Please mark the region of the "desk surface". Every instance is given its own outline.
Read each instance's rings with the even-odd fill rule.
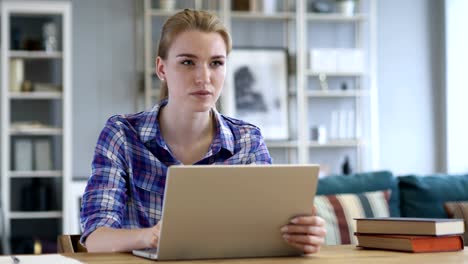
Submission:
[[[323,263],[331,264],[352,263],[410,263],[432,263],[436,264],[447,263],[468,263],[468,247],[465,247],[464,251],[437,253],[409,253],[375,250],[362,250],[353,245],[347,245],[343,246],[324,246],[318,254],[303,257],[281,258],[260,258],[238,259],[231,259],[201,260],[170,262],[157,261],[156,263],[180,263],[184,264],[193,263],[215,263],[238,264],[243,263],[256,264],[279,263],[286,264],[291,263],[310,264]],[[98,263],[104,264],[111,263],[115,264],[140,263],[155,263],[154,261],[148,260],[134,256],[129,253],[79,253],[75,254],[63,254],[63,255],[89,264]]]

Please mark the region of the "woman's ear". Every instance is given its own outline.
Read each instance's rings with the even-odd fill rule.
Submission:
[[[156,59],[156,67],[155,72],[160,80],[162,81],[166,81],[166,77],[165,70],[166,66],[164,60],[160,57],[158,56]]]

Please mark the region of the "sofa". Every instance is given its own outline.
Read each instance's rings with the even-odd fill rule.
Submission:
[[[419,175],[394,176],[390,171],[373,172],[348,175],[337,175],[320,178],[314,203],[317,210],[317,214],[325,219],[327,229],[326,244],[330,245],[337,244],[355,244],[356,240],[354,236],[355,228],[355,218],[366,217],[413,217],[436,218],[462,218],[463,214],[454,215],[453,208],[458,208],[465,213],[465,226],[468,231],[468,223],[466,218],[468,213],[468,175],[446,175],[440,174],[423,176]],[[467,244],[468,239],[464,239]]]

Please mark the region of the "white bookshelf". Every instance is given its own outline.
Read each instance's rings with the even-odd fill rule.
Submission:
[[[278,30],[282,30],[283,46],[295,64],[289,74],[288,100],[290,116],[289,125],[290,139],[277,141],[267,140],[266,143],[272,155],[279,154],[287,158],[286,163],[311,163],[325,151],[331,156],[330,152],[336,153],[337,159],[349,154],[353,155],[352,164],[354,171],[370,170],[377,167],[378,138],[377,97],[375,62],[375,30],[376,0],[367,0],[357,1],[356,11],[352,16],[338,13],[312,13],[309,9],[311,1],[303,0],[284,1],[277,1],[278,12],[264,13],[260,11],[243,11],[231,10],[232,0],[221,0],[212,11],[218,13],[232,34],[237,23],[246,25],[245,31],[259,30],[254,26],[263,23],[274,23]],[[328,48],[343,48],[339,35],[344,32],[341,28],[333,32],[337,26],[353,31],[350,42],[346,48],[363,48],[366,64],[363,71],[314,71],[309,64],[309,51],[311,47]],[[172,11],[160,10],[149,0],[145,0],[143,8],[145,52],[144,56],[145,86],[145,109],[150,108],[158,98],[157,80],[152,77],[154,70],[154,56],[157,43],[154,39],[154,25],[162,26],[164,19],[185,7],[194,8],[187,2],[177,0],[177,9]],[[353,104],[354,118],[354,136],[347,138],[330,138],[324,143],[311,141],[311,123],[321,110],[335,106]],[[335,85],[332,90],[310,89],[311,84],[324,74],[328,81],[347,80],[351,85],[345,91]],[[320,43],[314,46],[313,40],[324,38],[322,33],[312,36],[312,27],[324,26],[324,34],[333,34],[335,42],[326,44]],[[238,36],[233,35],[234,48],[240,42]],[[340,171],[332,171],[329,173],[340,173]],[[323,115],[317,119],[323,120]],[[328,126],[328,133],[332,130]]]
[[[64,213],[67,209],[67,185],[71,180],[72,166],[72,122],[71,37],[71,26],[72,22],[71,3],[67,2],[39,1],[4,1],[1,6],[1,131],[1,156],[2,172],[1,201],[4,216],[3,223],[2,247],[5,254],[15,253],[15,248],[11,242],[13,238],[20,239],[28,239],[24,232],[29,233],[30,239],[34,238],[36,232],[44,233],[44,230],[34,230],[36,221],[46,221],[47,231],[51,233],[47,235],[51,239],[64,231],[68,218]],[[38,170],[35,164],[33,170],[18,170],[12,165],[22,161],[15,156],[16,150],[14,143],[18,139],[25,139],[34,142],[45,139],[49,143],[50,152],[51,168],[46,170]],[[19,28],[25,38],[34,31],[40,33],[35,36],[42,35],[41,26],[46,23],[54,23],[57,29],[58,47],[55,51],[37,50],[28,50],[22,47],[12,46],[15,40],[10,39],[12,28]],[[11,74],[17,74],[10,71],[9,62],[14,59],[24,62],[23,80],[28,80],[33,84],[44,83],[41,78],[50,78],[49,84],[57,84],[61,91],[22,91],[10,89],[10,82]],[[48,201],[51,208],[44,210],[40,209],[32,211],[23,207],[22,202],[34,204],[34,201],[28,200],[22,194],[21,187],[39,188],[39,186],[30,187],[33,182],[47,184]],[[21,230],[21,236],[17,237],[17,232],[21,228],[18,221],[30,221],[31,230]],[[48,155],[42,152],[38,154],[34,152],[30,155]],[[44,77],[44,70],[49,74]]]

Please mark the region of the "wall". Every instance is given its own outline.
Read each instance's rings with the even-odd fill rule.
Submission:
[[[468,148],[468,140],[466,139],[468,130],[468,124],[466,116],[468,112],[466,109],[468,94],[466,87],[466,63],[468,60],[468,36],[465,28],[468,23],[468,18],[465,11],[468,10],[468,1],[464,0],[447,0],[445,12],[445,35],[446,47],[445,51],[446,59],[446,77],[445,81],[446,89],[445,105],[446,131],[447,138],[446,151],[447,155],[446,160],[446,165],[448,173],[466,173],[468,170],[468,164],[466,160],[466,152]]]
[[[74,177],[89,177],[94,149],[99,134],[107,119],[114,114],[135,112],[137,91],[135,33],[135,1],[121,0],[73,0],[73,91],[73,165]]]
[[[426,174],[441,170],[443,163],[440,155],[442,147],[441,138],[442,130],[439,125],[441,124],[441,101],[439,96],[442,85],[441,47],[442,1],[412,0],[386,0],[377,2],[377,35],[378,47],[377,54],[378,72],[380,140],[380,168],[389,169],[397,175],[411,173]]]

